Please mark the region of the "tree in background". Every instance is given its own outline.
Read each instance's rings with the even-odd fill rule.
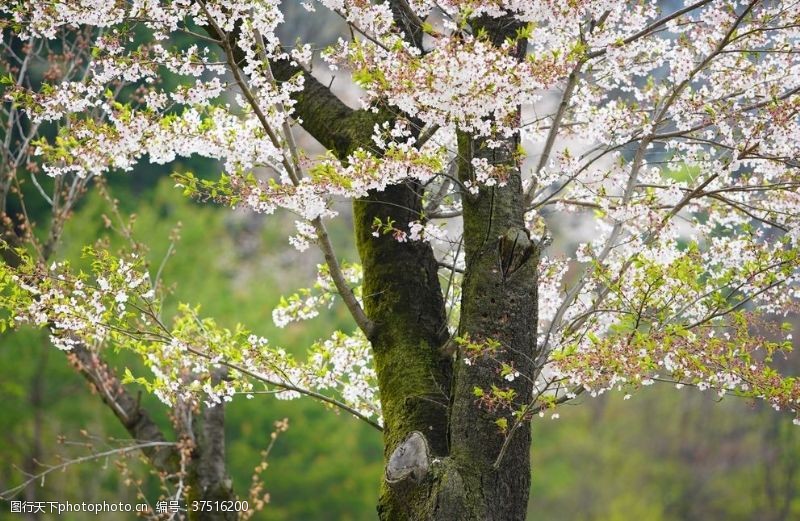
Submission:
[[[800,418],[800,383],[775,371],[771,362],[792,346],[783,319],[797,307],[800,227],[797,164],[800,102],[799,11],[795,2],[698,1],[669,11],[641,2],[323,1],[303,4],[309,12],[328,7],[346,21],[351,35],[319,53],[308,44],[282,45],[275,33],[284,18],[279,1],[73,2],[18,1],[4,7],[6,34],[25,42],[27,53],[65,33],[86,32],[91,60],[78,77],[59,75],[36,86],[24,82],[25,67],[13,68],[6,79],[7,141],[40,124],[60,125],[58,132],[29,142],[31,182],[39,169],[62,184],[55,194],[112,170],[128,170],[145,158],[156,164],[198,155],[223,162],[225,174],[215,181],[186,173],[174,176],[187,195],[267,214],[284,209],[299,216],[290,243],[302,251],[315,244],[326,259],[315,285],[285,299],[272,315],[278,325],[314,317],[320,308],[341,299],[358,328],[313,345],[303,361],[242,328],[226,330],[187,305],[168,323],[161,315],[163,288],[133,251],[117,255],[89,247],[92,271],[81,272],[64,263],[48,264],[45,248],[9,249],[3,275],[5,326],[29,323],[49,328],[56,348],[97,358],[108,345],[140,354],[152,375],[125,374],[123,381],[140,383],[171,407],[195,449],[185,457],[168,450],[165,461],[192,461],[199,478],[189,488],[203,497],[232,499],[218,437],[224,402],[264,385],[285,399],[306,394],[350,413],[384,432],[385,476],[377,511],[382,519],[524,519],[527,507],[530,476],[531,421],[582,394],[634,389],[660,381],[759,398]],[[327,230],[340,200],[351,200],[360,265],[344,263],[335,252]],[[311,73],[318,56],[329,69],[346,68],[363,91],[360,110],[349,107]],[[31,237],[26,219],[8,216],[8,242],[15,246]],[[328,150],[314,158],[297,144],[300,126]],[[197,438],[186,427],[198,413],[212,430]],[[6,197],[21,174],[18,163],[6,169]],[[127,393],[120,384],[106,401],[116,410]],[[136,439],[160,441],[160,432],[139,430]],[[563,230],[566,215],[579,225]],[[557,255],[552,241],[566,242]]]

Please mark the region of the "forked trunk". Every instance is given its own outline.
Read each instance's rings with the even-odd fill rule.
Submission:
[[[504,172],[505,181],[491,187],[481,187],[477,194],[462,194],[466,270],[463,277],[460,321],[455,353],[444,352],[442,332],[444,311],[432,253],[426,245],[392,243],[390,238],[375,239],[365,235],[373,217],[392,217],[402,230],[420,206],[418,199],[398,198],[397,193],[413,193],[412,187],[393,188],[356,205],[361,211],[356,220],[365,275],[366,310],[377,326],[373,341],[387,428],[385,435],[386,472],[379,510],[381,520],[482,521],[522,521],[526,515],[530,483],[530,423],[517,421],[512,412],[522,410],[531,396],[536,344],[538,245],[532,242],[524,224],[525,209],[516,138],[509,138],[498,147],[489,148],[484,141],[462,133],[459,137],[459,178],[476,184],[470,160],[481,157]],[[484,20],[483,27],[497,45],[517,29],[503,20]],[[490,395],[493,387],[512,397],[502,404],[480,399],[480,394]],[[445,408],[441,402],[441,388],[447,386],[450,401]],[[502,372],[504,365],[514,371],[508,380]],[[524,57],[524,47],[520,43],[518,58]],[[410,213],[398,212],[397,207],[410,208]]]
[[[516,424],[512,409],[520,409],[531,395],[536,336],[537,246],[532,243],[524,226],[523,197],[519,169],[511,168],[504,187],[490,187],[464,199],[464,249],[466,256],[459,337],[476,346],[488,342],[496,346],[484,354],[469,353],[462,347],[453,355],[440,348],[445,343],[443,306],[432,253],[427,245],[395,242],[389,237],[374,239],[361,228],[359,245],[365,272],[365,308],[377,326],[373,342],[386,424],[385,439],[387,468],[378,512],[382,520],[524,520],[530,483],[530,425],[522,421],[508,440],[497,422],[504,418],[509,429]],[[412,207],[414,203],[397,195],[415,193],[411,187],[395,187],[358,204],[357,223],[369,223],[374,216],[391,217],[401,226],[399,206]],[[503,148],[472,152],[480,144],[463,135],[460,146],[464,157],[482,156],[499,165],[513,166],[514,142]],[[492,386],[516,394],[510,406],[493,409],[476,397],[476,388],[490,392]],[[509,381],[500,373],[503,363],[522,375]],[[468,161],[463,162],[462,178],[470,175]]]
[[[478,356],[466,363],[464,349],[451,349],[459,343],[449,338],[438,265],[430,245],[420,242],[399,242],[388,236],[372,237],[374,221],[391,219],[395,228],[408,231],[410,222],[419,220],[422,213],[421,187],[412,182],[390,186],[354,203],[354,220],[357,243],[364,274],[364,310],[374,326],[369,337],[373,348],[384,419],[385,473],[378,509],[380,520],[513,521],[525,519],[530,481],[530,426],[523,421],[508,440],[497,420],[505,418],[510,431],[515,422],[511,409],[519,409],[530,399],[536,337],[538,248],[532,243],[524,226],[524,203],[516,137],[505,140],[499,148],[490,148],[472,135],[459,136],[459,175],[463,181],[474,177],[470,161],[477,156],[505,169],[507,181],[500,186],[482,187],[478,194],[463,194],[464,248],[466,260],[458,337],[475,342],[490,341],[499,346],[490,356]],[[312,77],[306,74],[306,90],[298,95],[296,109],[306,129],[342,160],[359,147],[372,148],[372,127],[394,117],[390,111],[352,111]],[[482,19],[475,23],[498,45],[515,34],[520,25],[512,19]],[[490,390],[492,386],[515,393],[515,399],[500,409],[491,410],[475,395],[475,388]],[[522,375],[509,381],[499,372],[503,362]],[[279,81],[294,73],[290,68],[275,68]],[[517,59],[525,57],[522,42],[517,49]]]

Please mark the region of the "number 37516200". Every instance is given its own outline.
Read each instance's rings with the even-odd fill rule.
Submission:
[[[195,512],[243,512],[248,510],[249,506],[247,501],[231,500],[223,501],[200,500],[196,501],[192,501],[189,510]]]

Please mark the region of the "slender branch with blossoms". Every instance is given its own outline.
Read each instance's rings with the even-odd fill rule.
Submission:
[[[29,260],[13,272],[5,268],[1,272],[4,308],[20,310],[3,323],[3,328],[25,323],[50,329],[52,343],[61,350],[70,351],[81,345],[99,350],[108,345],[128,349],[142,356],[155,378],[136,377],[127,370],[123,382],[136,382],[143,385],[166,404],[206,402],[208,406],[231,400],[234,393],[250,394],[256,381],[278,388],[278,398],[293,398],[303,395],[314,397],[329,405],[346,411],[380,430],[380,408],[374,392],[374,371],[370,366],[370,356],[364,337],[336,332],[331,339],[315,344],[310,350],[307,364],[298,363],[282,349],[269,347],[267,339],[251,334],[242,328],[232,331],[219,327],[212,319],[200,319],[197,308],[182,306],[171,328],[160,320],[160,301],[140,260],[134,256],[129,259],[111,257],[108,253],[87,249],[85,255],[92,261],[94,276],[73,272],[67,263],[56,263],[45,270]],[[217,370],[228,368],[225,378],[216,378]],[[340,395],[342,400],[326,395],[325,390]],[[332,285],[329,279],[319,285],[324,288]],[[324,295],[321,299],[331,301],[332,295]]]

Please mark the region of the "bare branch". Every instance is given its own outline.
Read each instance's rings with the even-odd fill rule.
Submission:
[[[672,20],[697,9],[707,4],[711,3],[712,0],[701,0],[654,22],[633,35],[623,40],[623,44],[628,44],[652,33]],[[596,58],[606,54],[607,49],[601,49],[588,53],[587,58],[590,59]]]
[[[51,473],[65,469],[73,465],[93,461],[99,460],[136,451],[151,449],[168,447],[173,448],[177,445],[175,442],[167,442],[151,441],[109,450],[69,460],[56,465],[50,466],[42,472],[32,476],[24,482],[17,486],[7,490],[0,492],[0,498],[7,500],[13,497],[30,484],[40,480],[43,484],[45,478]]]

